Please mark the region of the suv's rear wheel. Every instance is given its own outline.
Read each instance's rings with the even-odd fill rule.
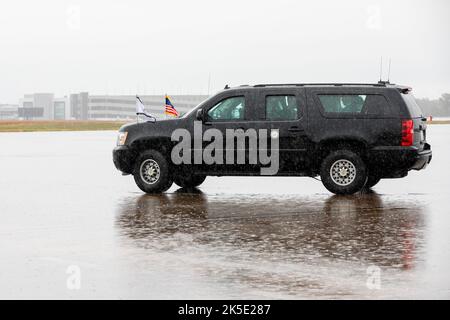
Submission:
[[[205,175],[189,174],[185,174],[183,175],[175,176],[174,178],[174,182],[179,186],[183,188],[191,188],[196,187],[200,185],[205,181],[206,177]]]
[[[173,181],[169,171],[169,164],[163,155],[157,151],[153,150],[149,150],[140,154],[135,164],[133,175],[134,175],[134,179],[138,187],[143,191],[147,193],[159,193],[167,190],[172,186]]]
[[[320,171],[321,179],[324,186],[331,192],[337,194],[352,194],[362,189],[366,183],[367,175],[366,166],[360,156],[354,152],[347,150],[339,150],[331,153],[323,160]]]

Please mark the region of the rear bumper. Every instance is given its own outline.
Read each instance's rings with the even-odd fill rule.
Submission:
[[[114,148],[112,153],[113,155],[113,161],[116,168],[120,171],[124,173],[131,174],[133,170],[133,167],[134,161],[136,157],[135,153],[132,149],[127,146],[121,146]]]
[[[417,147],[398,147],[394,146],[390,147],[374,147],[369,153],[369,161],[371,166],[377,169],[378,172],[384,177],[393,177],[406,175],[409,170],[420,170],[425,169],[432,159],[432,155],[431,146],[427,143],[425,143],[423,150],[419,151]]]
[[[420,170],[425,169],[427,165],[431,162],[432,156],[431,146],[427,143],[426,142],[424,149],[416,154],[414,158],[414,162],[412,166],[411,165],[411,169],[416,170]]]

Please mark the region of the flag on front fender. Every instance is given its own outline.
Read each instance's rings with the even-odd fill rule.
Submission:
[[[178,111],[177,111],[171,102],[169,97],[166,93],[165,98],[165,114],[173,116],[178,117],[179,115]]]
[[[142,101],[139,96],[136,95],[136,114],[141,115],[139,114],[144,114],[145,112],[145,107]]]

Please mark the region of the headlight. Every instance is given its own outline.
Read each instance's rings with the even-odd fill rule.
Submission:
[[[119,132],[117,140],[117,146],[123,146],[125,144],[128,132]]]

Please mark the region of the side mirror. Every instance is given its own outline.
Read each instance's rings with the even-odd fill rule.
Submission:
[[[199,109],[198,111],[197,109],[196,115],[196,119],[203,122],[204,120],[204,116],[203,109]]]

